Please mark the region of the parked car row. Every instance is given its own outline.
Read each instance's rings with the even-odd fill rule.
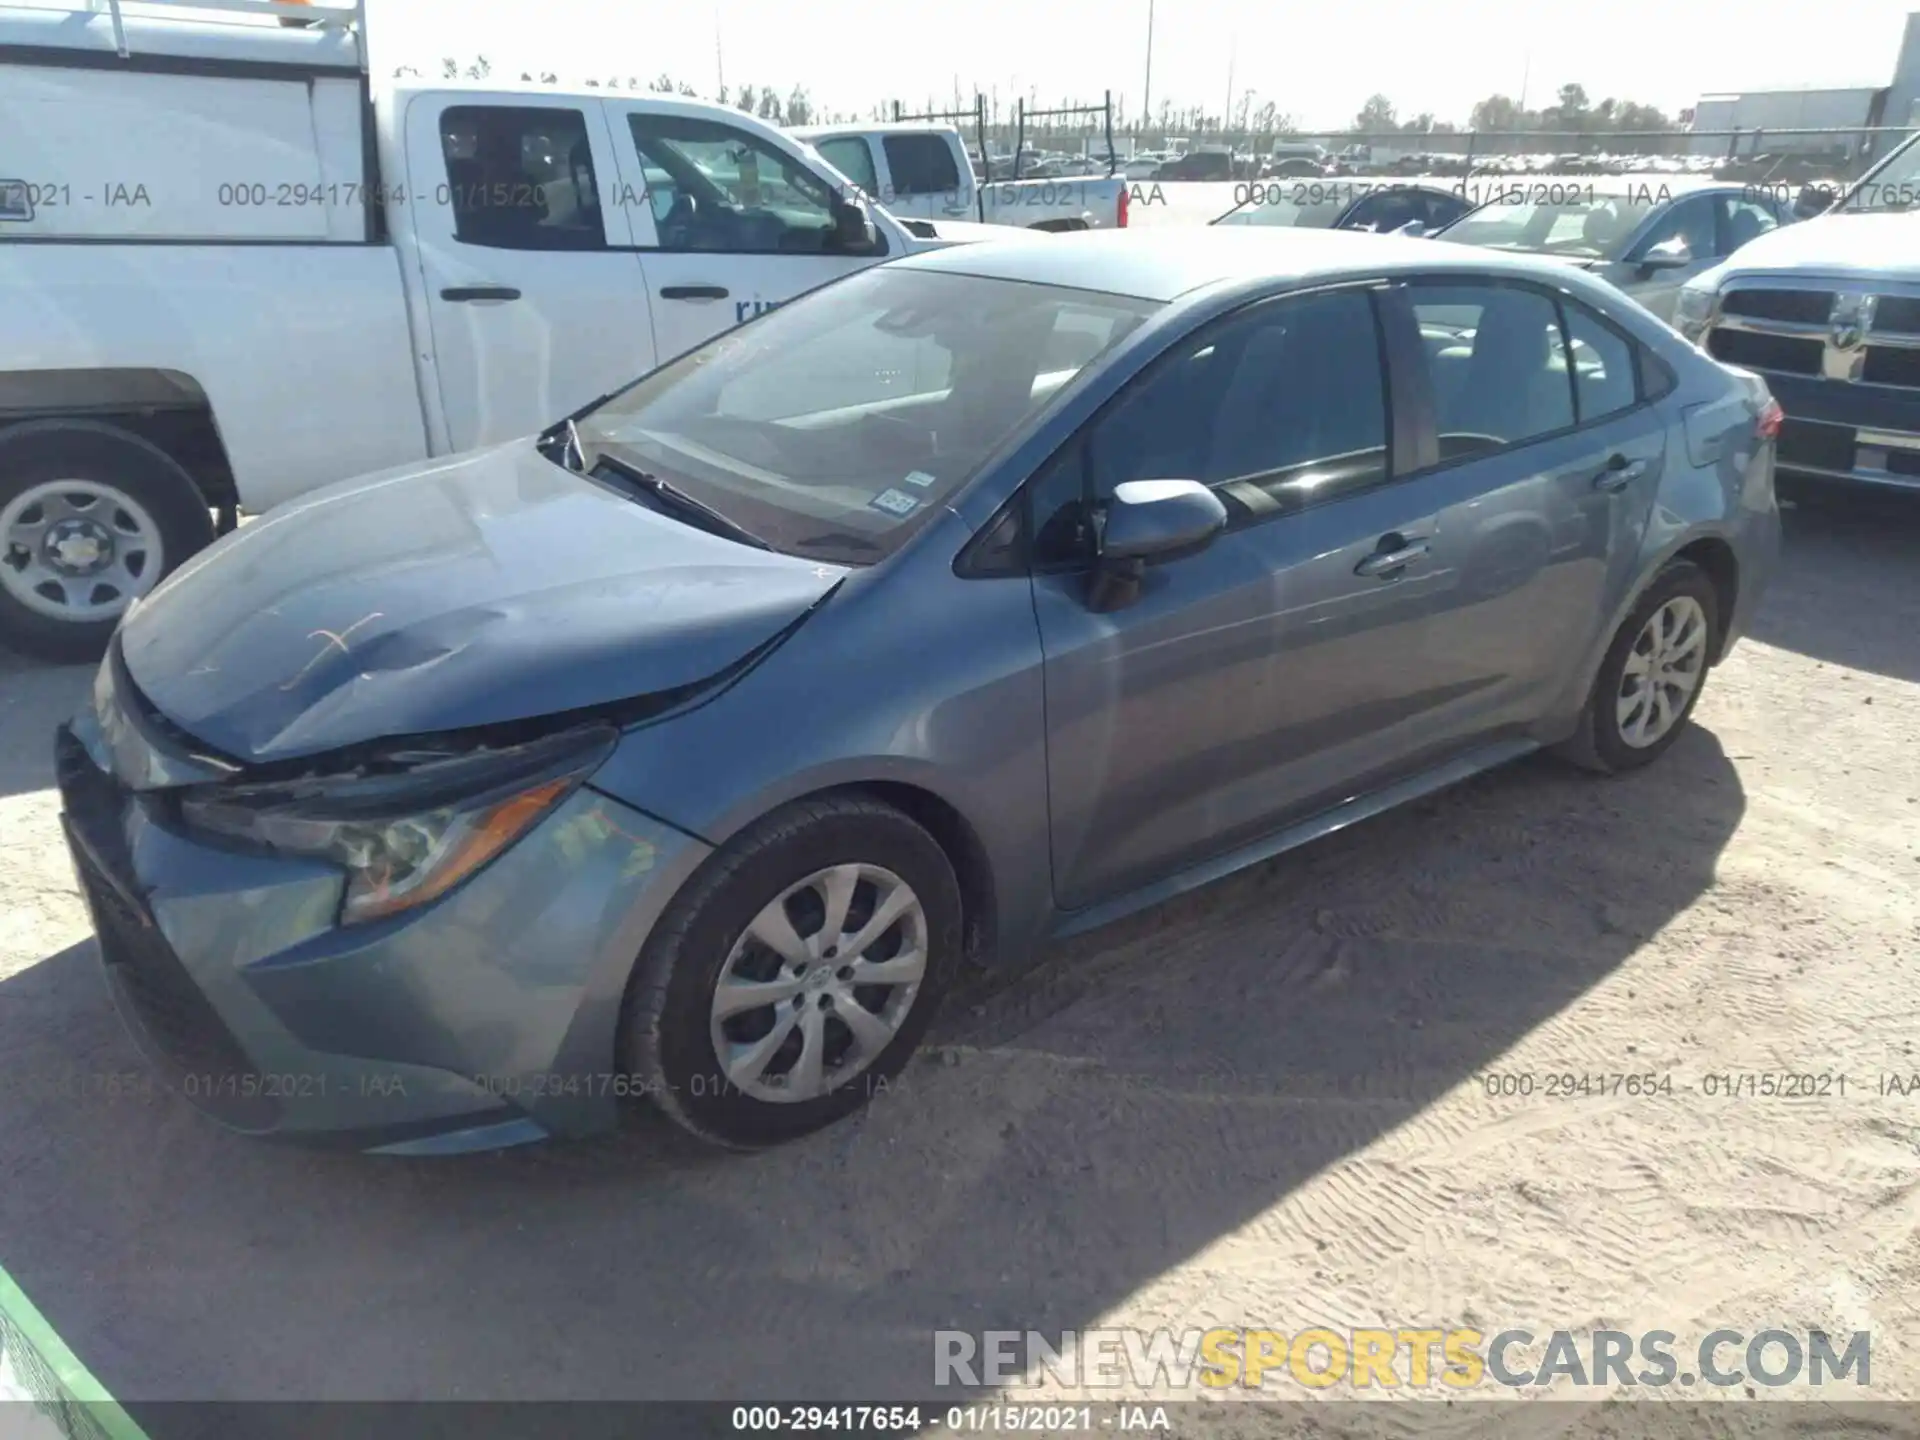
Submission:
[[[1048,939],[1084,931],[1542,749],[1604,774],[1646,767],[1672,746],[1765,592],[1780,540],[1772,480],[1781,413],[1764,378],[1690,344],[1603,276],[1674,215],[1611,192],[1458,245],[1350,230],[1498,223],[1443,187],[1382,187],[1313,222],[1047,234],[890,214],[926,129],[785,133],[733,111],[666,97],[410,84],[365,97],[352,31],[134,19],[111,13],[0,18],[4,66],[32,67],[33,127],[0,103],[41,174],[115,152],[174,160],[147,214],[0,189],[0,282],[16,355],[0,373],[0,622],[49,654],[102,652],[90,697],[54,740],[67,841],[118,1008],[155,1067],[232,1128],[392,1154],[441,1154],[603,1132],[639,1103],[714,1144],[753,1148],[801,1136],[857,1111],[908,1064],[964,965],[1018,965]],[[320,193],[297,212],[253,197],[297,153]],[[137,99],[131,77],[191,62],[193,83]],[[199,551],[211,507],[265,511]]]

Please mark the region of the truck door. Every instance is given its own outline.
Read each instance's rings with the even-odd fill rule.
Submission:
[[[727,122],[655,102],[609,98],[603,102],[612,127],[623,199],[650,299],[656,349],[662,362],[686,352],[724,331],[807,291],[885,258],[890,248],[883,230],[872,253],[850,254],[841,248],[833,208],[843,182],[816,171],[769,127]]]
[[[431,361],[442,412],[435,449],[460,451],[531,433],[653,367],[653,332],[640,262],[632,252],[626,211],[607,196],[617,170],[610,131],[599,104],[565,96],[426,93],[413,98],[404,123],[411,186],[399,222],[411,231],[420,285],[415,314],[423,308],[432,339]]]

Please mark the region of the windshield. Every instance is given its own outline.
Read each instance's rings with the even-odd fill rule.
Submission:
[[[1911,139],[1889,156],[1878,169],[1869,172],[1838,207],[1838,211],[1851,213],[1900,211],[1910,209],[1920,202],[1920,145]]]
[[[1098,292],[884,266],[867,269],[720,336],[664,367],[581,419],[578,428],[589,469],[600,455],[660,478],[778,550],[834,563],[870,564],[893,552],[966,482],[998,444],[1030,422],[1072,378],[1144,321],[1156,303]]]
[[[1610,258],[1653,212],[1659,202],[1652,196],[1589,195],[1563,203],[1516,203],[1503,199],[1491,200],[1440,232],[1441,238],[1458,243],[1587,258]]]
[[[1334,199],[1305,194],[1307,187],[1297,185],[1288,189],[1279,185],[1264,187],[1271,192],[1258,194],[1213,223],[1227,225],[1291,226],[1327,228],[1331,226],[1349,202],[1350,198]]]

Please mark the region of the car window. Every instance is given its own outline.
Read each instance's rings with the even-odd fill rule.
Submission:
[[[1636,248],[1635,259],[1678,238],[1684,241],[1691,257],[1706,259],[1719,253],[1714,206],[1711,196],[1693,196],[1676,202]]]
[[[868,142],[862,137],[851,136],[820,140],[815,147],[827,162],[853,182],[866,194],[877,198],[880,187]]]
[[[930,134],[887,135],[883,140],[893,194],[899,195],[957,194],[961,188],[961,179],[951,148],[941,136]]]
[[[1442,461],[1504,447],[1570,427],[1574,422],[1573,400],[1557,307],[1541,293],[1510,286],[1417,282],[1410,295],[1429,366]]]
[[[1779,225],[1779,217],[1771,203],[1736,195],[1723,195],[1716,198],[1720,213],[1721,233],[1724,238],[1724,253],[1731,254],[1742,246]]]
[[[1470,207],[1469,202],[1462,197],[1428,192],[1424,196],[1426,207],[1426,225],[1429,231],[1436,230],[1451,223],[1465,214]]]
[[[1582,424],[1631,408],[1637,401],[1635,343],[1579,303],[1568,301],[1563,304],[1574,364],[1578,418]]]
[[[832,250],[837,243],[831,186],[767,140],[732,126],[706,119],[660,114],[631,113],[628,118],[632,140],[644,170],[664,171],[671,181],[669,204],[654,204],[659,247],[664,250],[757,253],[818,253]]]
[[[1611,195],[1591,193],[1576,185],[1568,187],[1574,194],[1562,200],[1549,203],[1532,203],[1513,196],[1497,196],[1464,215],[1446,231],[1445,238],[1456,243],[1541,252],[1583,258],[1612,257],[1626,240],[1653,213],[1653,198],[1645,194]]]
[[[1071,456],[1042,477],[1033,508],[1041,559],[1063,559],[1060,547],[1082,531],[1079,514],[1059,515],[1063,497],[1085,481],[1084,501],[1105,502],[1122,482],[1155,478],[1199,479],[1220,494],[1236,524],[1252,523],[1380,483],[1388,477],[1386,398],[1373,304],[1365,293],[1351,289],[1263,304],[1209,328],[1161,359],[1091,423]]]
[[[582,111],[548,107],[450,106],[442,113],[441,132],[456,239],[464,243],[503,249],[570,250],[603,248],[606,243],[588,134]]]

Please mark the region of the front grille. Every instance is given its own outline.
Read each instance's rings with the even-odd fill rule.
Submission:
[[[1897,296],[1880,296],[1877,301],[1874,323],[1874,329],[1879,332],[1920,333],[1920,299]]]
[[[1710,334],[1707,349],[1717,360],[1756,369],[1813,376],[1822,374],[1823,342],[1816,339],[1776,335],[1737,330],[1717,329]]]
[[[1757,319],[1825,325],[1829,318],[1833,297],[1828,291],[1774,290],[1735,290],[1725,295],[1720,307],[1723,313]]]
[[[1913,388],[1920,387],[1920,350],[1869,345],[1861,378],[1867,383]]]
[[[1851,428],[1788,418],[1782,426],[1778,441],[1777,464],[1787,468],[1803,467],[1849,473],[1854,467],[1854,432]]]
[[[96,768],[70,730],[62,727],[56,742],[57,769],[70,850],[94,922],[102,959],[123,1013],[139,1028],[166,1076],[196,1104],[229,1124],[246,1129],[267,1129],[280,1113],[277,1101],[263,1094],[258,1072],[172,950],[144,903],[137,896],[123,822],[132,798],[113,778]]]

